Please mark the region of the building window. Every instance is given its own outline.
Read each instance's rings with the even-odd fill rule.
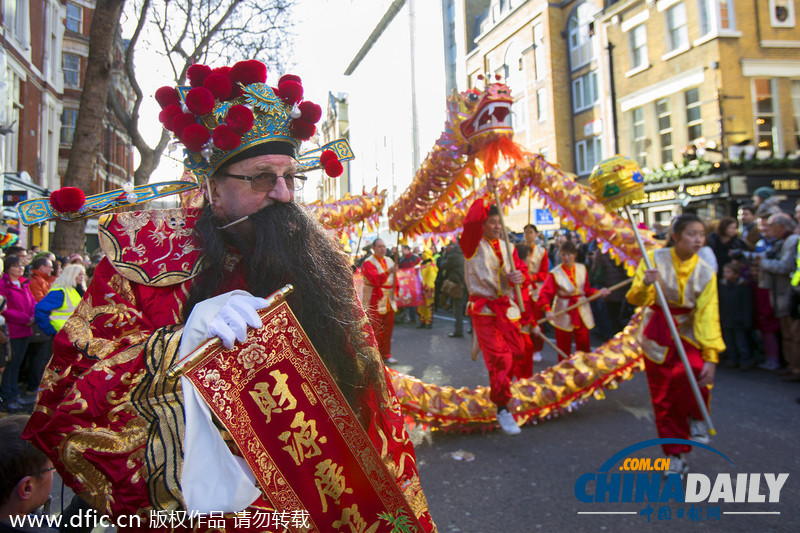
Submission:
[[[769,0],[770,16],[770,20],[773,27],[795,27],[794,0]]]
[[[701,105],[699,95],[699,88],[693,88],[684,93],[685,97],[686,119],[688,131],[688,141],[691,142],[702,137],[702,120]]]
[[[661,163],[662,165],[673,161],[673,147],[670,105],[668,97],[656,102],[656,109],[658,124],[660,145],[661,149]]]
[[[732,0],[699,0],[698,9],[698,23],[700,36],[718,33],[722,31],[731,31],[735,30],[734,19],[734,12],[732,8]]]
[[[588,174],[601,159],[602,147],[601,137],[597,136],[586,140],[580,141],[576,143],[576,167],[578,175]]]
[[[527,117],[528,113],[527,108],[527,100],[524,98],[520,98],[512,103],[512,126],[515,132],[526,131],[528,122]]]
[[[630,70],[645,66],[649,64],[646,37],[646,28],[644,24],[641,24],[633,29],[629,34],[631,55],[630,59],[631,63]]]
[[[775,80],[762,78],[753,79],[753,94],[754,108],[756,145],[758,150],[766,150],[776,154],[779,144],[777,136],[778,129],[777,124],[775,90]]]
[[[647,167],[647,144],[644,114],[644,108],[641,107],[631,110],[633,138],[633,150],[634,156],[639,166],[643,168]]]
[[[27,46],[30,41],[29,10],[29,0],[8,0],[3,2],[3,25],[10,30],[11,35],[20,43]]]
[[[667,37],[667,41],[668,51],[673,51],[683,47],[688,46],[688,41],[687,18],[685,3],[680,3],[673,6],[666,11]]]
[[[544,41],[544,32],[542,23],[536,23],[533,28],[534,63],[535,75],[535,80],[544,80],[546,69],[546,59]]]
[[[795,149],[800,151],[800,81],[794,79],[791,83],[791,90],[793,109],[793,116],[795,144]]]
[[[74,139],[74,133],[77,121],[78,109],[64,109],[61,121],[61,135],[60,144],[72,144]]]
[[[599,98],[598,89],[598,78],[597,71],[592,71],[583,76],[579,77],[573,81],[573,93],[574,111],[579,112],[592,107],[597,103]]]
[[[546,94],[546,90],[547,89],[543,88],[538,89],[536,94],[537,104],[537,119],[540,123],[547,119]]]
[[[588,1],[579,6],[569,21],[569,41],[571,64],[572,71],[587,64],[594,59],[594,45],[593,37],[594,33],[592,23],[593,11],[593,7]]]
[[[82,8],[74,4],[68,2],[67,4],[66,29],[73,32],[78,33],[82,33]]]
[[[80,57],[76,55],[67,53],[63,53],[62,58],[62,66],[64,74],[64,82],[66,86],[76,87],[80,86]]]
[[[18,165],[19,141],[20,124],[19,119],[23,106],[21,100],[21,81],[20,77],[16,71],[10,68],[6,70],[7,81],[6,79],[8,95],[5,101],[0,104],[5,106],[5,123],[0,124],[3,127],[11,127],[11,131],[7,134],[0,137],[0,143],[4,143],[5,153],[4,170],[17,169]]]

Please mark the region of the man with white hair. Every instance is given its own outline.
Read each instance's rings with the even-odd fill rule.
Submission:
[[[770,216],[768,223],[773,237],[778,239],[757,263],[759,271],[759,286],[769,289],[775,315],[780,320],[783,352],[790,372],[783,380],[789,381],[800,381],[800,320],[791,317],[790,306],[792,292],[791,277],[797,266],[798,236],[795,232],[796,224],[788,214],[781,213]]]

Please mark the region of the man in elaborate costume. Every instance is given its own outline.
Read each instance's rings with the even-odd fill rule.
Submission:
[[[497,209],[488,195],[478,199],[471,205],[463,222],[464,231],[459,242],[465,258],[465,279],[469,294],[468,310],[489,375],[491,390],[490,397],[497,407],[497,420],[504,432],[513,436],[521,432],[507,406],[511,396],[511,374],[515,359],[520,361],[524,356],[524,343],[520,329],[520,311],[513,298],[513,284],[522,284],[528,269],[513,250],[512,258],[501,241],[502,227]],[[491,194],[497,181],[493,178],[488,178],[487,188]]]
[[[185,167],[205,188],[204,207],[123,213],[101,219],[100,239],[107,256],[99,265],[83,300],[54,340],[54,354],[45,374],[38,402],[24,435],[49,455],[65,482],[97,511],[113,516],[137,514],[148,530],[180,528],[170,519],[155,525],[152,514],[182,512],[199,517],[216,516],[227,530],[390,531],[400,522],[413,531],[435,531],[420,485],[413,450],[367,320],[356,298],[349,261],[334,239],[293,198],[306,179],[301,172],[323,167],[330,176],[341,172],[341,147],[298,156],[299,145],[313,134],[321,111],[313,102],[303,102],[300,78],[284,75],[274,89],[266,82],[266,66],[256,61],[243,61],[227,69],[193,65],[188,73],[192,88],[161,88],[155,96],[163,108],[159,118],[186,147]],[[229,382],[210,372],[201,384],[175,372],[179,362],[214,336],[222,340],[221,353],[237,357]],[[287,300],[300,326],[287,329],[286,319],[270,322],[256,335],[248,336],[247,327],[261,328],[265,297],[291,283],[295,291]],[[243,513],[271,512],[306,516],[302,523],[264,524],[237,521]],[[276,368],[251,390],[240,390],[239,385],[270,363]],[[212,523],[185,520],[178,525],[213,530]],[[230,416],[220,405],[255,416],[245,419]],[[339,431],[322,428],[332,418],[342,422]]]
[[[387,247],[382,239],[376,239],[373,243],[373,254],[362,264],[362,271],[364,278],[364,302],[367,307],[367,312],[378,346],[379,352],[385,363],[390,364],[398,363],[396,359],[391,355],[391,340],[393,331],[395,310],[394,295],[395,275],[397,268],[392,259],[386,255]]]

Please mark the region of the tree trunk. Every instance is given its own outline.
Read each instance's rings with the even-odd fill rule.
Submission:
[[[73,186],[89,192],[94,173],[94,168],[101,145],[104,119],[112,71],[112,53],[122,8],[126,0],[97,0],[90,30],[89,41],[89,53],[72,147],[65,175],[63,181],[63,186]],[[71,222],[57,220],[51,250],[60,256],[85,250],[85,221]]]
[[[142,138],[137,129],[133,133],[133,143],[139,152],[140,156],[140,162],[134,173],[134,185],[143,185],[148,183],[151,175],[155,171],[159,164],[164,151],[170,138],[169,134],[166,130],[162,130],[162,134],[155,148],[150,148]],[[180,176],[172,176],[171,179],[180,179]],[[128,130],[129,135],[132,130]]]

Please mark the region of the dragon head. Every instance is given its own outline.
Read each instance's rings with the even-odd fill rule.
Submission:
[[[459,94],[454,94],[448,101],[448,121],[447,128],[452,134],[456,144],[468,146],[467,152],[473,152],[477,147],[486,142],[501,137],[513,137],[513,131],[511,123],[511,106],[513,101],[511,97],[511,90],[507,85],[499,83],[491,83],[484,90],[470,89]]]

